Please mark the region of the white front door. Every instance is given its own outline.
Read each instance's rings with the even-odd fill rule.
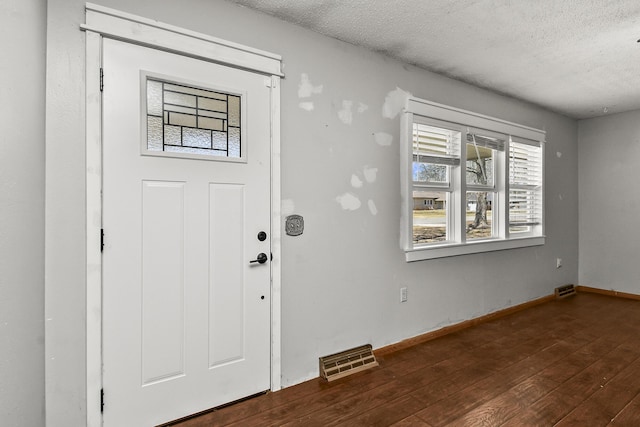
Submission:
[[[105,401],[103,419],[105,426],[144,426],[160,424],[270,389],[270,87],[262,75],[105,38],[103,48],[104,87],[103,98],[103,221],[104,235],[103,272],[103,382]]]

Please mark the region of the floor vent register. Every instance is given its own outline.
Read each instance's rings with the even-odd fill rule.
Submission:
[[[556,298],[563,298],[577,294],[575,288],[573,284],[566,284],[568,285],[561,286],[555,289],[555,292]]]
[[[379,365],[372,350],[372,346],[368,344],[328,356],[321,357],[319,361],[320,373],[320,377],[326,379],[332,381]]]

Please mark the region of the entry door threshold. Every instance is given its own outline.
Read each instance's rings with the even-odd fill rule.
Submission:
[[[194,418],[232,406],[264,395],[270,392],[270,390],[266,390],[234,401],[214,407],[176,420],[156,426],[159,427],[169,427],[177,425],[190,419]]]

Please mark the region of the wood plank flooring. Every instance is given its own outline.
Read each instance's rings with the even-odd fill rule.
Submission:
[[[423,426],[640,426],[640,301],[580,292],[575,296],[542,304],[450,335],[378,357],[380,366],[330,383],[317,379],[229,406],[174,424],[181,427],[230,426]]]

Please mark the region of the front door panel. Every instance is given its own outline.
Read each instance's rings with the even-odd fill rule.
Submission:
[[[103,50],[104,74],[103,111],[103,227],[106,235],[103,256],[103,384],[105,392],[104,422],[106,426],[153,425],[181,418],[270,388],[270,261],[250,263],[260,253],[270,253],[270,239],[258,240],[258,232],[270,229],[270,91],[262,75],[113,40],[105,40]]]

